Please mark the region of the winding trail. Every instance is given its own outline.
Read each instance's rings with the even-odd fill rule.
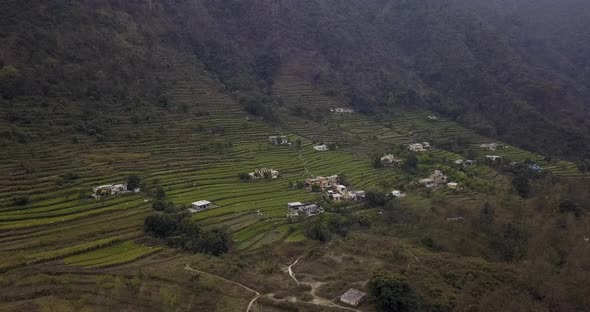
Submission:
[[[186,264],[184,268],[185,270],[195,272],[209,276],[223,281],[240,287],[247,290],[248,291],[255,293],[255,297],[250,301],[247,307],[246,312],[250,311],[255,301],[260,297],[260,293],[259,292],[240,283],[230,280],[227,279],[223,277],[195,269]]]
[[[320,297],[314,293],[317,291],[315,290],[326,283],[320,282],[301,282],[296,278],[294,273],[292,267],[298,263],[302,256],[298,257],[293,263],[288,266],[288,273],[295,282],[299,285],[307,285],[311,287],[310,293],[314,299],[312,303],[318,305],[334,308],[337,308],[345,310],[358,312],[362,312],[362,311],[352,308],[339,305],[327,299]]]

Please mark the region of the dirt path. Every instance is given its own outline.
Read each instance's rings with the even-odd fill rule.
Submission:
[[[248,291],[255,293],[255,297],[250,301],[247,307],[246,312],[249,312],[253,305],[256,300],[260,297],[260,293],[259,292],[244,285],[240,283],[230,280],[227,279],[223,277],[195,269],[191,267],[187,264],[184,268],[186,270],[206,275],[223,281],[240,287],[247,290]]]
[[[359,310],[339,305],[327,299],[317,296],[315,293],[318,288],[326,283],[320,282],[304,282],[300,281],[296,278],[294,273],[292,267],[297,264],[302,257],[298,257],[293,263],[288,266],[288,273],[295,282],[299,285],[306,285],[311,287],[310,293],[314,299],[313,299],[312,303],[318,305],[347,310],[349,311],[362,312]]]

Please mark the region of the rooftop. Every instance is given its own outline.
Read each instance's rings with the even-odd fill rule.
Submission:
[[[192,205],[200,206],[209,205],[212,203],[206,200],[201,200],[199,201],[193,202]]]
[[[342,295],[341,298],[352,302],[357,302],[361,300],[362,298],[366,296],[366,293],[362,292],[358,290],[354,289],[351,288]]]

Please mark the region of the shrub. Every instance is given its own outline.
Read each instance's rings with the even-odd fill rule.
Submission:
[[[380,312],[408,312],[419,311],[420,307],[420,302],[414,290],[404,277],[390,273],[378,273],[373,276],[368,285],[376,310]]]
[[[127,179],[127,188],[128,190],[132,190],[138,188],[140,185],[140,178],[136,175],[129,175]]]
[[[14,205],[21,206],[26,205],[30,202],[30,198],[27,196],[18,196],[20,197],[15,197],[12,199],[14,204]]]

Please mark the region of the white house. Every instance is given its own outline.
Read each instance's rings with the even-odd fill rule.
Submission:
[[[496,151],[499,146],[499,144],[497,143],[483,143],[485,144],[481,144],[480,147],[481,148],[487,149],[491,151]]]
[[[286,136],[269,136],[269,142],[274,145],[287,145],[289,144],[288,139]]]
[[[340,301],[343,303],[356,307],[360,306],[359,305],[365,297],[366,293],[351,288],[340,297]]]
[[[411,151],[416,152],[423,152],[430,148],[431,147],[429,143],[430,142],[423,142],[421,143],[415,143],[408,145],[408,149]]]
[[[450,189],[458,189],[458,183],[454,182],[449,182],[448,184],[447,182],[447,187]]]
[[[299,202],[291,202],[287,204],[288,209],[295,210],[299,209],[299,207],[303,206],[303,203]]]
[[[380,158],[380,161],[383,166],[390,166],[394,164],[398,164],[402,162],[403,161],[395,156],[396,155],[391,154],[387,154]]]
[[[406,194],[398,190],[393,190],[390,194],[392,197],[397,198],[402,198],[406,196]]]
[[[205,200],[201,200],[199,201],[194,202],[191,204],[191,208],[188,209],[189,212],[194,213],[200,212],[205,210],[210,209],[216,207],[209,201]]]
[[[321,152],[328,151],[329,149],[329,147],[325,144],[321,144],[323,145],[317,145],[312,148],[315,150]]]
[[[279,174],[279,171],[271,168],[263,168],[259,169],[255,169],[255,170],[256,171],[248,173],[251,180],[256,180],[263,179],[267,177],[274,179],[278,178]]]
[[[438,119],[439,118],[433,115],[428,115],[427,118],[427,120],[433,121],[437,121]]]
[[[352,109],[348,108],[344,108],[338,107],[340,108],[331,108],[330,110],[331,112],[342,113],[352,113],[355,111]]]
[[[492,161],[496,161],[501,159],[503,157],[496,155],[488,155],[484,156],[488,159],[490,159]]]
[[[336,202],[340,202],[344,196],[341,194],[337,193],[333,193],[329,195],[332,200]]]
[[[343,185],[336,185],[336,191],[342,195],[346,195],[347,193],[347,187]]]
[[[128,193],[127,186],[126,184],[106,184],[108,185],[103,185],[97,186],[92,188],[93,192],[92,197],[96,198],[94,199],[98,199],[101,197],[105,195],[114,195],[124,193]],[[133,192],[139,192],[139,188],[133,190]]]

